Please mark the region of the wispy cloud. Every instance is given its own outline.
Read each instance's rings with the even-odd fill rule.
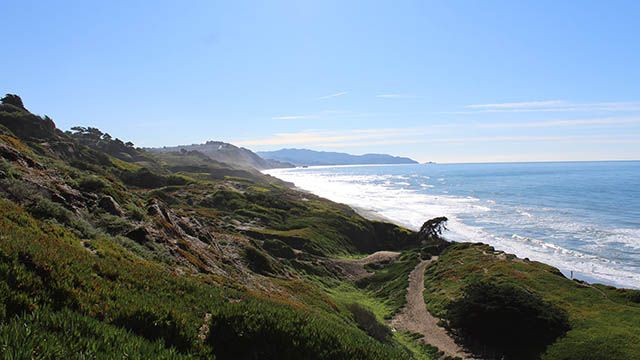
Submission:
[[[233,143],[243,146],[273,147],[280,146],[300,146],[322,148],[334,148],[367,147],[384,145],[407,144],[458,144],[491,142],[496,143],[555,142],[606,144],[637,143],[640,139],[638,135],[630,134],[609,135],[609,136],[569,134],[530,135],[528,134],[496,135],[491,134],[474,136],[454,135],[466,132],[470,135],[474,132],[473,128],[548,128],[577,126],[607,126],[627,124],[640,124],[640,117],[625,117],[615,118],[609,118],[554,120],[521,123],[459,124],[436,124],[422,127],[358,129],[341,131],[321,130],[308,130],[296,132],[285,132],[262,138],[238,140]]]
[[[410,139],[422,134],[428,133],[428,130],[421,128],[378,128],[376,129],[360,129],[340,131],[309,130],[297,132],[285,133],[277,133],[272,136],[263,138],[236,141],[233,143],[243,146],[273,146],[296,145],[327,147],[339,147],[373,145],[401,141],[405,143],[410,140],[414,143],[418,139]],[[388,140],[392,138],[395,140]]]
[[[479,109],[490,109],[499,108],[503,109],[524,108],[546,108],[552,106],[556,106],[566,104],[566,102],[559,100],[547,100],[543,101],[516,102],[505,103],[485,104],[480,104],[468,105],[464,108]]]
[[[317,98],[317,100],[322,100],[339,97],[348,94],[348,92],[344,91],[340,92],[338,92],[336,93],[323,96]]]
[[[410,94],[394,93],[389,93],[387,94],[380,94],[376,95],[377,98],[396,99],[400,99],[417,98],[417,96],[415,95]]]
[[[368,118],[380,116],[383,114],[364,112],[357,112],[345,110],[337,110],[325,110],[312,113],[302,114],[280,115],[271,117],[272,120],[308,120],[321,119],[325,120],[334,119],[343,119],[347,120],[359,118]]]
[[[574,119],[543,120],[539,121],[513,122],[479,124],[477,124],[476,127],[489,128],[533,128],[556,127],[588,126],[610,126],[623,125],[640,124],[640,117],[608,117],[606,118]]]
[[[446,112],[452,114],[466,114],[489,113],[511,113],[534,112],[625,112],[640,111],[640,102],[603,102],[577,103],[561,100],[544,100],[542,101],[512,102],[501,103],[475,104],[464,106],[466,110],[460,111]]]
[[[636,143],[638,140],[638,136],[629,135],[607,136],[577,135],[545,136],[533,136],[523,135],[521,136],[487,136],[465,137],[441,138],[437,138],[429,140],[430,142],[443,143],[458,143],[463,144],[473,142],[508,142],[512,143],[535,142],[562,142],[579,143],[602,144]]]

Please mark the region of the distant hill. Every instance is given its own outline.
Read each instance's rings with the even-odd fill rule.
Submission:
[[[216,161],[233,165],[237,167],[254,168],[259,170],[275,168],[279,168],[294,167],[289,163],[284,163],[276,160],[264,159],[247,149],[235,146],[231,144],[218,141],[209,141],[203,144],[182,145],[178,146],[147,149],[153,152],[161,152],[165,153],[169,152],[192,151],[196,151],[201,153]]]
[[[344,165],[367,164],[416,164],[419,162],[406,157],[399,157],[383,154],[375,154],[353,155],[345,153],[317,151],[305,149],[283,149],[274,151],[257,152],[262,158],[290,163],[299,166],[326,165]]]
[[[51,118],[30,113],[16,94],[0,97],[0,342],[2,358],[76,359],[80,353],[96,358],[179,359],[315,359],[407,360],[453,358],[464,346],[464,358],[572,360],[595,359],[640,359],[640,291],[582,282],[566,278],[558,268],[514,256],[481,243],[451,243],[442,238],[446,217],[427,220],[418,233],[389,223],[365,219],[351,208],[296,189],[259,171],[213,160],[200,151],[176,147],[151,153],[92,127],[75,127],[63,133]],[[220,147],[212,154],[235,154],[224,159],[250,163],[240,153],[261,164],[250,151],[216,141],[195,148]],[[434,324],[424,326],[432,316],[448,325],[456,339]],[[411,336],[397,336],[380,318],[388,319],[399,331],[412,331]]]

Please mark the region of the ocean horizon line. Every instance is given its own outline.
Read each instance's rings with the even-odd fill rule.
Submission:
[[[494,164],[542,164],[565,163],[618,163],[623,162],[627,163],[640,162],[640,159],[613,159],[609,160],[546,160],[524,161],[498,161],[476,162],[428,162],[392,164],[346,164],[324,165],[318,165],[296,166],[292,168],[275,168],[265,169],[260,172],[267,173],[274,170],[309,169],[334,168],[365,167],[409,166],[450,165],[481,165],[485,164],[489,165]]]

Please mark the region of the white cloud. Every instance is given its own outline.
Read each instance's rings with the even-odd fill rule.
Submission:
[[[544,101],[517,102],[506,103],[484,104],[467,105],[465,108],[479,109],[496,108],[545,108],[551,106],[556,106],[566,104],[566,102],[561,100],[548,100]]]
[[[522,143],[527,142],[552,142],[605,144],[640,143],[640,136],[636,135],[597,136],[589,135],[530,135],[486,136],[453,136],[448,137],[438,130],[438,126],[433,127],[407,128],[388,128],[360,129],[340,131],[332,131],[310,130],[286,133],[278,133],[268,137],[235,141],[234,144],[245,146],[275,147],[280,146],[301,146],[310,147],[333,148],[365,147],[372,146],[404,144],[422,144],[437,143],[456,144],[494,142]],[[559,126],[556,124],[546,124],[550,126]],[[500,127],[502,124],[493,124]],[[640,122],[640,118],[635,120]]]
[[[324,110],[319,112],[304,114],[280,115],[271,117],[272,120],[301,120],[324,119],[346,119],[344,120],[359,118],[367,118],[379,116],[382,114],[362,112],[356,112],[344,110]]]
[[[425,142],[420,139],[403,139],[399,139],[391,140],[373,140],[350,142],[344,142],[324,144],[318,144],[314,146],[316,147],[332,149],[344,148],[365,147],[375,146],[390,145],[402,145],[419,144]]]
[[[640,102],[603,102],[581,103],[576,103],[560,100],[547,100],[543,101],[516,102],[502,103],[480,104],[468,105],[464,107],[471,110],[447,112],[453,114],[501,113],[541,112],[587,112],[592,111],[607,112],[640,111]]]
[[[330,131],[308,130],[299,132],[283,133],[278,133],[269,137],[236,141],[233,143],[243,146],[283,146],[298,145],[328,147],[332,146],[339,147],[360,146],[388,144],[392,141],[406,143],[411,140],[413,142],[418,139],[412,139],[412,137],[428,133],[428,130],[420,128],[379,128],[377,129],[360,129],[340,131]],[[394,140],[388,140],[391,136]]]
[[[338,97],[348,94],[348,92],[344,91],[340,92],[339,92],[332,94],[324,96],[318,97],[317,100],[323,100]]]
[[[490,136],[468,137],[444,138],[438,138],[430,139],[429,142],[448,143],[488,142],[509,142],[513,143],[528,142],[563,142],[578,143],[601,144],[637,143],[640,139],[638,136],[632,135],[604,136],[577,135],[577,136],[570,135],[564,136],[530,136],[524,135],[522,136]]]
[[[478,124],[476,126],[484,128],[528,128],[551,127],[591,126],[606,126],[619,125],[640,124],[640,117],[608,117],[606,118],[578,119],[568,119],[552,120],[536,121],[501,123]]]

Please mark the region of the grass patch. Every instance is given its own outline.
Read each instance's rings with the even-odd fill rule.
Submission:
[[[375,271],[374,275],[358,281],[357,286],[369,291],[376,297],[387,304],[391,310],[391,316],[395,315],[406,303],[406,295],[409,282],[408,277],[412,270],[417,266],[420,261],[420,257],[417,251],[406,251],[396,260],[390,264],[378,269],[369,269]]]
[[[550,360],[563,359],[631,359],[640,358],[640,333],[637,328],[640,323],[640,305],[632,301],[634,291],[621,291],[608,287],[595,285],[591,286],[567,279],[555,268],[541,263],[522,260],[496,252],[489,245],[454,244],[440,256],[439,260],[428,267],[425,274],[425,299],[430,311],[438,316],[447,318],[447,306],[463,296],[465,286],[482,281],[520,288],[567,312],[571,329],[566,334],[548,347],[542,358]]]

